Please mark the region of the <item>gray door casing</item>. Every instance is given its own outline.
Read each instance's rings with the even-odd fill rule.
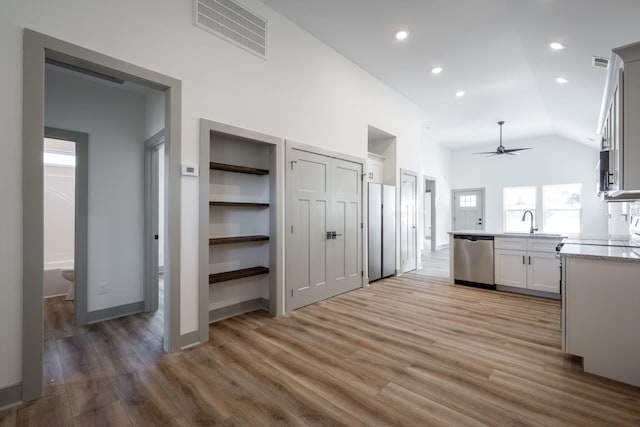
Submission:
[[[159,195],[159,160],[159,151],[165,139],[164,128],[145,141],[145,169],[144,173],[145,199],[144,203],[145,217],[144,246],[145,244],[144,291],[144,312],[153,312],[157,310],[159,305],[159,290],[158,286],[159,268],[158,262],[159,242],[158,236],[161,231],[159,229],[159,217],[158,213]]]
[[[43,165],[42,158],[44,139],[44,84],[45,60],[50,59],[66,64],[135,82],[165,92],[165,125],[166,130],[165,149],[166,166],[165,171],[165,236],[165,308],[164,351],[174,351],[180,348],[180,199],[181,107],[181,81],[25,28],[23,35],[23,202],[22,255],[23,291],[22,346],[22,401],[26,402],[42,396],[43,392],[43,229]]]

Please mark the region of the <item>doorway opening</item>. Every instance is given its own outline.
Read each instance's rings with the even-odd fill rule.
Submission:
[[[52,138],[47,138],[45,134],[43,158],[44,168],[44,280],[43,288],[44,298],[64,297],[65,301],[73,301],[74,297],[74,249],[76,196],[75,192],[76,166],[75,142]]]
[[[78,326],[87,323],[86,287],[87,273],[87,208],[88,204],[87,171],[88,135],[84,133],[54,128],[46,127],[42,154],[44,175],[43,183],[44,271],[43,294],[46,299],[64,294],[64,298],[47,301],[51,304],[65,302],[72,310],[58,310],[59,313],[72,313],[73,318],[61,323],[44,325],[50,329],[57,327],[69,328],[71,324]]]
[[[437,246],[436,211],[436,183],[435,179],[427,178],[426,177],[424,187],[424,204],[423,208],[424,216],[424,253],[435,251]]]
[[[417,191],[418,177],[417,173],[407,170],[401,169],[401,176],[400,197],[401,201],[400,214],[400,245],[401,267],[402,273],[416,270],[418,266],[417,237]]]
[[[23,294],[22,400],[26,402],[41,396],[43,392],[43,338],[44,218],[44,169],[43,160],[45,116],[45,80],[45,66],[51,64],[78,72],[116,81],[131,82],[158,92],[164,104],[160,114],[164,121],[166,166],[165,171],[165,239],[173,244],[164,246],[165,315],[163,325],[163,347],[165,351],[174,351],[185,345],[180,338],[180,150],[180,81],[30,30],[25,30],[23,41],[23,172]],[[98,240],[106,254],[128,248],[107,232],[103,232],[103,238]],[[113,171],[122,166],[119,162],[109,162],[107,157],[112,153],[108,143],[103,146],[106,154],[102,156],[92,148],[88,150],[103,161],[104,169]],[[109,186],[103,179],[104,189],[91,193],[93,200],[105,194],[114,194],[127,183]],[[92,215],[88,224],[106,229],[109,224],[108,219],[100,215]],[[91,301],[110,291],[99,281],[93,284]],[[88,322],[95,318],[102,319],[116,313],[93,310],[88,306]],[[76,245],[74,257],[81,253],[89,254],[100,259],[100,251],[81,251]],[[74,261],[74,279],[78,283],[80,262]],[[80,287],[76,283],[74,295],[77,313]],[[141,159],[144,155],[143,136],[138,142]],[[135,167],[142,177],[143,160]],[[60,111],[60,116],[78,118]],[[96,104],[108,99],[95,99]],[[144,186],[141,178],[139,188]],[[112,267],[109,272],[118,272]],[[115,291],[109,297],[117,295]]]

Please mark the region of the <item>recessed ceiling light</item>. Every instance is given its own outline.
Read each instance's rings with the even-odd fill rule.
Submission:
[[[432,73],[436,75],[441,73],[443,70],[443,68],[441,67],[434,67],[431,71]]]
[[[552,42],[548,45],[554,50],[561,50],[565,48],[566,46],[563,44],[559,42],[553,41],[555,42]]]
[[[568,79],[564,77],[559,76],[555,79],[557,83],[561,84],[565,84],[569,82],[569,80]]]
[[[459,91],[457,91],[455,95],[457,96],[455,97],[463,97],[465,94],[465,92],[461,90]]]
[[[398,30],[395,34],[395,38],[398,40],[404,40],[408,37],[409,33],[407,30]]]

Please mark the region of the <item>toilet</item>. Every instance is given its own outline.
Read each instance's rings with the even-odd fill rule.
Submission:
[[[64,279],[68,280],[70,282],[67,294],[65,300],[69,301],[73,301],[74,299],[74,269],[65,269],[67,270],[62,270],[61,273]]]

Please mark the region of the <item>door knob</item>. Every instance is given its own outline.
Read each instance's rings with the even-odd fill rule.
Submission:
[[[331,237],[332,239],[336,239],[337,236],[342,236],[342,234],[337,234],[337,232],[336,231],[332,231],[331,233]]]
[[[331,240],[333,237],[332,238],[332,233],[331,231],[327,231],[326,234],[326,238],[327,240]]]

